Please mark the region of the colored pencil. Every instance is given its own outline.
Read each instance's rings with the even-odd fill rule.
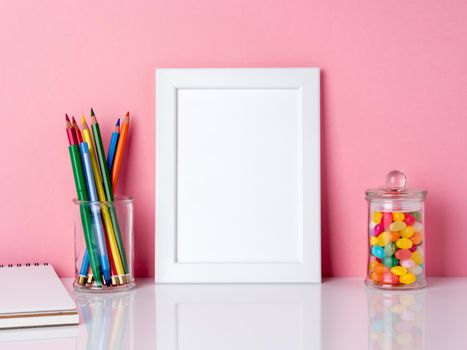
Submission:
[[[72,165],[73,174],[78,198],[79,201],[88,201],[88,198],[86,188],[81,161],[81,158],[77,143],[77,138],[74,134],[73,127],[67,115],[66,117],[66,130],[69,142],[69,152]],[[102,281],[101,283],[102,276],[100,271],[99,262],[93,235],[91,215],[89,209],[85,206],[80,204],[80,211],[86,246],[89,256],[91,266],[94,276],[96,276],[96,283],[97,287],[102,287]]]
[[[91,108],[91,116],[92,122],[91,126],[94,138],[96,150],[97,155],[101,171],[105,193],[107,200],[108,201],[113,203],[114,199],[110,177],[108,172],[106,159],[100,131],[100,128],[93,110]],[[120,228],[118,223],[116,211],[114,205],[109,205],[109,210],[113,226],[115,232],[115,236],[123,267],[124,273],[127,274],[128,272],[127,266],[126,255],[121,234]]]
[[[120,133],[116,150],[115,154],[115,158],[111,173],[112,175],[112,187],[114,192],[116,191],[119,174],[122,162],[123,156],[124,151],[128,134],[129,126],[129,113],[128,111],[120,128]]]
[[[112,260],[111,258],[111,270],[114,264],[114,269],[118,275],[123,276],[124,274],[123,266],[115,237],[115,233],[108,207],[106,204],[101,206],[107,240],[110,248]],[[88,143],[90,152],[91,160],[99,201],[106,202],[106,197],[97,160],[95,149],[92,140],[91,133],[87,124],[84,115],[82,118],[82,132],[84,140]],[[119,284],[123,284],[122,278],[119,278]],[[113,272],[111,276],[114,276]]]
[[[94,177],[91,162],[90,154],[88,144],[87,142],[81,142],[79,146],[80,150],[88,193],[89,198],[91,202],[90,206],[93,223],[93,227],[97,243],[99,259],[102,272],[106,285],[110,286],[111,282],[110,273],[110,266],[103,228],[99,204],[97,204],[98,200]]]
[[[112,133],[111,138],[107,155],[107,165],[109,173],[111,173],[114,160],[115,152],[117,147],[117,143],[119,138],[120,128],[120,119],[118,119],[113,132]],[[115,188],[114,186],[113,189]]]

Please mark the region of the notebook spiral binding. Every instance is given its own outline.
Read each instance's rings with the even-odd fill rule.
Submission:
[[[3,265],[5,264],[0,264],[0,268],[5,268],[20,267],[40,266],[42,266],[40,265],[47,266],[50,264],[46,263],[40,263],[36,262],[34,263],[16,264],[9,264]]]

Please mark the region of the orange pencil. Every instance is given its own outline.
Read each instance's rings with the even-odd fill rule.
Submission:
[[[117,183],[122,161],[123,155],[124,150],[128,133],[129,125],[129,113],[128,111],[120,128],[120,134],[115,154],[114,163],[113,163],[111,175],[112,179],[112,187],[114,194],[116,191]]]

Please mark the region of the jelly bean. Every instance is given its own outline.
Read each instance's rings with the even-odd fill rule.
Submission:
[[[404,213],[400,212],[393,212],[393,221],[397,222],[401,222],[404,221],[405,217]]]
[[[396,248],[395,244],[390,242],[385,246],[384,251],[386,256],[391,256],[395,254]]]
[[[377,225],[372,221],[371,220],[369,226],[370,230],[374,230],[372,229]]]
[[[374,236],[378,236],[379,235],[383,232],[383,228],[381,224],[377,224],[373,229],[372,233],[373,233]]]
[[[376,266],[381,265],[375,260],[374,260],[370,262],[369,265],[369,270],[372,271],[373,271]]]
[[[423,234],[421,232],[417,232],[411,237],[411,241],[412,241],[414,245],[418,245],[422,243],[423,239]]]
[[[414,264],[420,265],[422,264],[424,260],[422,254],[421,256],[420,252],[416,251],[417,252],[412,253],[411,259],[416,263]],[[383,260],[384,262],[384,259]]]
[[[378,274],[374,272],[373,271],[370,275],[370,279],[376,282],[381,282],[382,280],[382,275],[380,274]]]
[[[416,276],[414,274],[410,273],[407,273],[405,274],[399,278],[400,283],[407,284],[411,284],[415,282],[416,280]]]
[[[415,245],[414,245],[409,249],[411,252],[415,252],[417,250],[417,246]]]
[[[412,268],[413,267],[417,265],[415,264],[414,260],[410,259],[405,259],[407,260],[402,260],[400,261],[400,265],[408,269]]]
[[[407,225],[403,222],[396,221],[391,224],[390,225],[389,227],[391,231],[401,231],[406,228]]]
[[[413,242],[410,239],[406,238],[400,238],[400,239],[396,241],[396,246],[401,249],[409,249],[413,246]]]
[[[373,211],[372,217],[372,221],[377,224],[379,224],[381,221],[383,214],[381,212],[377,211],[375,211],[374,213]]]
[[[390,233],[388,232],[383,232],[376,238],[378,238],[378,242],[377,244],[382,247],[385,247],[390,241]]]
[[[377,244],[378,242],[378,241],[377,237],[371,236],[370,239],[370,245],[373,246]]]
[[[390,234],[390,238],[391,242],[395,242],[400,238],[400,234],[399,232],[395,232],[391,231]]]
[[[422,273],[423,272],[423,268],[420,266],[415,266],[411,268],[410,267],[409,272],[415,275],[418,275]]]
[[[376,262],[377,261],[380,263],[382,263],[382,259],[380,258],[376,258]]]
[[[416,222],[416,223],[412,225],[414,230],[414,232],[422,232],[423,230],[423,226],[420,222]]]
[[[412,254],[410,251],[411,250],[404,249],[400,249],[395,252],[395,256],[397,259],[404,260],[410,259]]]
[[[399,277],[390,272],[384,272],[382,276],[382,283],[385,284],[390,284],[395,285],[399,283]]]
[[[405,267],[399,266],[395,266],[391,268],[391,272],[395,275],[399,276],[403,276],[403,275],[407,274],[407,269]]]
[[[385,266],[381,263],[377,263],[379,264],[375,266],[373,270],[375,273],[382,274],[390,271],[389,267]]]
[[[398,261],[395,257],[389,256],[387,256],[382,259],[383,266],[384,265],[390,268],[395,266],[398,265]]]
[[[404,221],[406,224],[406,225],[410,226],[414,224],[415,222],[416,221],[414,216],[408,213],[404,215],[406,216],[405,217]]]
[[[414,234],[414,230],[412,226],[406,226],[406,228],[400,231],[400,233],[401,237],[406,238],[411,238]]]
[[[389,226],[392,222],[393,221],[392,214],[391,212],[386,212],[384,213],[382,218],[381,223],[382,224],[384,229],[388,228]]]
[[[384,249],[382,247],[378,246],[373,246],[371,250],[372,255],[374,255],[376,257],[381,259],[384,258]]]

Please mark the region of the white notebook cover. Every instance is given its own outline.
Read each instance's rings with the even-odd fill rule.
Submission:
[[[39,326],[46,326],[64,324],[78,324],[79,318],[76,305],[64,287],[51,265],[45,264],[25,264],[17,266],[0,265],[0,329],[5,328]]]

